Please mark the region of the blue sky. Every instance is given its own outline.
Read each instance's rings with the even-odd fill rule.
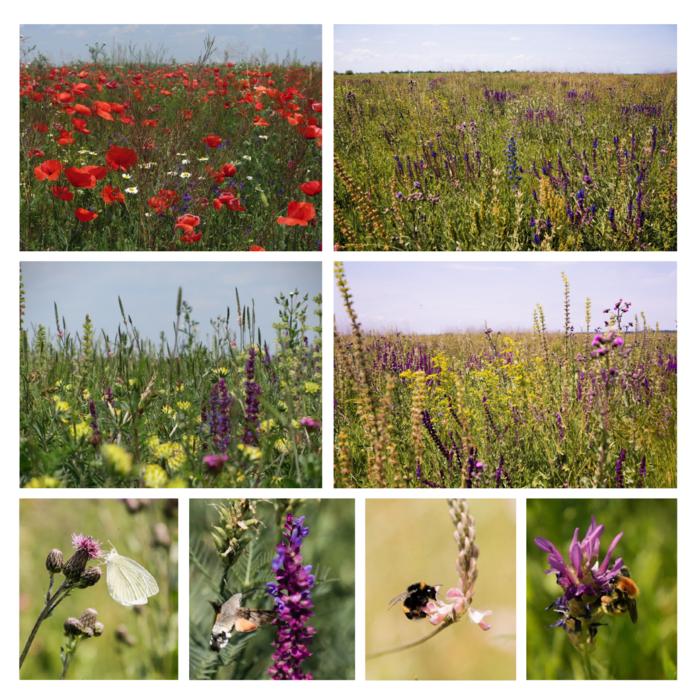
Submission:
[[[495,330],[531,330],[535,304],[543,304],[548,329],[559,330],[563,327],[561,272],[566,272],[570,280],[572,324],[579,329],[584,325],[586,296],[592,300],[592,326],[601,325],[604,318],[602,311],[620,298],[631,301],[634,313],[644,311],[651,328],[657,321],[662,329],[676,329],[676,267],[674,263],[555,263],[519,262],[344,263],[360,322],[365,329],[372,330],[432,333],[484,329],[485,322]],[[335,311],[338,327],[343,331],[348,330],[348,320],[338,293],[335,288]]]
[[[108,57],[115,45],[125,46],[132,44],[139,49],[163,47],[166,59],[174,58],[177,62],[194,62],[200,54],[206,34],[214,36],[218,50],[213,59],[221,62],[227,49],[231,60],[235,61],[257,56],[264,50],[270,60],[283,59],[288,54],[295,55],[303,63],[322,62],[321,25],[20,25],[20,34],[27,38],[25,44],[37,46],[36,52],[40,52],[47,56],[51,62],[58,64],[79,60],[89,60],[88,44],[105,43]]]
[[[80,329],[87,313],[96,327],[114,335],[120,320],[117,296],[121,296],[125,309],[143,336],[157,341],[161,329],[171,338],[179,286],[183,287],[183,297],[193,308],[193,317],[199,324],[200,338],[211,334],[210,320],[226,313],[226,307],[231,306],[232,327],[236,329],[235,314],[235,287],[239,291],[241,303],[250,305],[254,298],[258,327],[272,348],[275,335],[272,324],[278,320],[274,296],[281,292],[288,293],[297,288],[301,293],[308,292],[311,298],[321,291],[320,263],[304,262],[190,262],[184,263],[106,262],[23,262],[22,269],[27,299],[25,325],[28,329],[40,323],[55,331],[53,303],[57,302],[60,314],[66,318],[68,330],[74,333]]]
[[[374,72],[385,70],[486,71],[502,70],[639,73],[676,71],[676,25],[338,25],[334,27],[335,47],[335,71]]]

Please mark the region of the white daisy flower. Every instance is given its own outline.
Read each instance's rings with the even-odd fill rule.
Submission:
[[[137,194],[138,192],[138,187],[136,186],[132,187],[126,188],[125,189],[124,191],[129,194]]]

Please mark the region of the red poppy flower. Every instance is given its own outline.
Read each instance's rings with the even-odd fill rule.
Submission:
[[[313,102],[312,101],[311,106],[312,111],[320,113],[321,111],[322,113],[322,103],[318,102]]]
[[[187,121],[191,120],[193,117],[193,110],[185,109],[183,110],[182,111],[182,118]]]
[[[77,103],[72,106],[75,112],[84,116],[91,116],[92,112],[90,108],[85,105],[80,103]]]
[[[90,222],[97,218],[98,214],[87,209],[83,208],[77,208],[75,211],[75,217],[80,221],[84,223]]]
[[[267,250],[264,247],[254,244],[249,247],[249,251],[258,252]]]
[[[309,202],[303,202],[293,201],[288,204],[287,217],[277,217],[277,223],[288,226],[305,226],[316,217],[316,212],[313,204]]]
[[[266,127],[270,125],[268,121],[259,116],[255,116],[255,117],[253,121],[253,125],[259,127]]]
[[[43,150],[39,149],[31,149],[27,154],[29,158],[45,157],[45,153]]]
[[[38,132],[39,133],[46,133],[50,130],[48,124],[44,123],[38,123],[34,125],[33,126],[34,130]]]
[[[202,140],[205,144],[211,148],[218,148],[222,143],[222,139],[219,135],[211,134],[203,138]]]
[[[54,197],[63,201],[71,201],[75,197],[68,187],[62,186],[54,185],[51,190]]]
[[[87,129],[87,123],[84,119],[78,118],[73,118],[72,123],[75,129],[83,134],[87,134],[91,133],[89,129]]]
[[[133,150],[128,148],[111,145],[106,154],[106,164],[114,170],[119,170],[128,171],[138,160],[136,152]]]
[[[165,189],[161,189],[158,194],[151,197],[147,200],[148,205],[158,214],[164,214],[173,205],[178,201],[179,197],[176,191]]]
[[[111,103],[106,102],[96,101],[93,103],[95,111],[95,114],[104,120],[113,121],[114,119],[111,113],[112,109]]]
[[[91,189],[96,186],[97,181],[101,180],[106,176],[107,172],[106,168],[99,166],[85,166],[80,168],[70,167],[65,170],[66,179],[76,188]]]
[[[159,122],[159,120],[155,119],[145,119],[142,121],[142,125],[146,127],[150,127],[153,128],[158,126]]]
[[[34,168],[34,173],[37,180],[44,181],[42,180],[54,181],[58,180],[62,171],[63,167],[60,161],[56,160],[46,160]]]
[[[300,185],[300,190],[308,196],[314,196],[320,193],[322,188],[320,181],[314,180],[316,181],[309,181],[305,182]]]
[[[125,197],[123,193],[119,191],[119,189],[114,187],[110,185],[107,185],[102,189],[101,196],[105,204],[109,205],[116,203],[125,203]]]
[[[184,214],[178,218],[174,227],[176,231],[178,228],[183,232],[180,237],[180,241],[187,244],[192,244],[198,242],[201,238],[202,234],[194,228],[200,224],[200,217],[190,214]]]
[[[224,206],[231,211],[246,211],[245,207],[240,202],[236,193],[229,191],[222,191],[213,201],[213,206],[218,212]]]
[[[73,144],[75,140],[73,134],[69,131],[65,130],[61,130],[60,134],[56,137],[55,141],[60,145],[69,145]]]
[[[320,137],[322,134],[322,129],[314,125],[310,125],[305,127],[302,131],[303,136],[307,139],[314,139]]]

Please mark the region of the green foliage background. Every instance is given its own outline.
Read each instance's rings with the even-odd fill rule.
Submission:
[[[600,629],[591,659],[593,676],[600,679],[675,679],[677,672],[677,565],[676,500],[627,499],[607,500],[546,500],[527,500],[527,675],[529,679],[584,679],[580,654],[572,647],[563,631],[549,627],[556,619],[555,614],[544,609],[561,593],[553,575],[545,575],[547,555],[534,544],[534,538],[538,536],[551,540],[565,556],[575,528],[584,533],[593,514],[605,527],[602,542],[602,556],[615,533],[623,531],[624,535],[614,554],[622,558],[640,589],[637,624],[633,625],[628,615],[609,618],[606,626]]]
[[[230,643],[219,653],[209,650],[209,640],[214,618],[211,602],[222,602],[235,592],[243,592],[243,606],[271,610],[274,602],[264,591],[265,583],[272,580],[271,561],[280,538],[280,526],[286,512],[304,516],[310,531],[302,546],[303,563],[312,565],[317,582],[312,594],[315,611],[310,623],[318,632],[309,645],[313,655],[302,666],[317,679],[354,679],[354,500],[325,499],[321,500],[281,499],[256,502],[256,516],[264,525],[254,534],[224,582],[225,598],[218,595],[223,566],[211,535],[212,528],[219,523],[217,513],[210,500],[192,499],[190,503],[190,679],[268,679],[267,669],[270,665],[276,627],[268,626],[246,635],[234,633]]]
[[[82,640],[69,668],[68,679],[177,679],[178,649],[177,609],[178,605],[177,546],[178,521],[176,505],[164,500],[144,501],[139,511],[132,514],[121,500],[27,500],[20,501],[20,651],[42,607],[49,580],[44,561],[51,548],[61,549],[66,560],[72,554],[71,535],[76,532],[96,537],[108,551],[110,539],[119,553],[134,559],[147,568],[159,583],[160,591],[147,605],[136,608],[124,607],[112,600],[107,591],[105,566],[102,566],[102,578],[95,586],[73,592],[41,626],[21,671],[21,679],[59,679],[61,671],[60,649],[64,640],[63,623],[67,617],[77,617],[87,608],[94,608],[105,627],[102,637]],[[172,542],[170,548],[156,545],[153,539],[153,526],[164,522]],[[136,644],[129,647],[116,640],[115,629],[124,624]],[[63,581],[62,576],[57,574],[56,581]]]
[[[476,525],[476,542],[480,550],[474,600],[475,610],[492,610],[492,616],[486,619],[493,627],[485,633],[465,618],[422,645],[411,649],[374,659],[366,659],[366,678],[373,680],[503,680],[515,678],[515,590],[516,568],[515,541],[515,504],[513,500],[493,500],[469,499],[468,503]],[[407,621],[398,605],[388,608],[389,601],[412,583],[423,580],[433,585],[443,584],[442,594],[458,583],[455,569],[457,550],[453,537],[453,528],[445,499],[413,500],[370,500],[366,501],[366,652],[372,654],[416,641],[434,629],[427,621]]]

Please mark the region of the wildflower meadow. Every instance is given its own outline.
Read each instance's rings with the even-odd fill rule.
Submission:
[[[193,310],[181,289],[172,302],[173,319],[171,336],[163,332],[158,342],[141,334],[120,297],[114,300],[119,305],[120,323],[114,333],[100,331],[88,314],[79,330],[69,328],[55,303],[55,328],[21,326],[20,421],[21,456],[20,479],[22,487],[205,487],[320,486],[321,374],[321,300],[293,291],[274,296],[278,311],[275,340],[265,340],[257,326],[254,302],[244,304],[235,290],[235,303],[211,321],[211,333],[201,338]]]
[[[676,74],[622,75],[579,73],[481,72],[343,74],[335,76],[335,242],[343,250],[675,250],[677,234]]]
[[[550,332],[542,304],[532,309],[533,330],[500,332],[485,326],[482,330],[418,335],[399,332],[363,332],[343,265],[337,264],[337,283],[349,322],[349,331],[335,333],[335,482],[342,487],[474,488],[549,487],[676,487],[676,398],[677,376],[676,333],[656,326],[627,299],[610,300],[608,308],[594,308],[587,298],[584,319],[575,324],[571,314],[571,288],[566,274],[561,274],[560,289],[563,331]],[[453,305],[453,320],[457,322],[458,304]]]
[[[194,680],[244,679],[249,680],[341,680],[354,679],[354,503],[350,500],[317,500],[295,499],[207,501],[195,498],[190,504],[190,678]]]
[[[27,51],[20,68],[20,243],[23,250],[319,250],[321,239],[321,66],[290,59],[275,63],[215,61],[215,37],[206,37],[198,62],[166,63],[161,55],[121,50],[109,58],[102,45],[91,46],[91,61],[52,66],[45,57]]]

